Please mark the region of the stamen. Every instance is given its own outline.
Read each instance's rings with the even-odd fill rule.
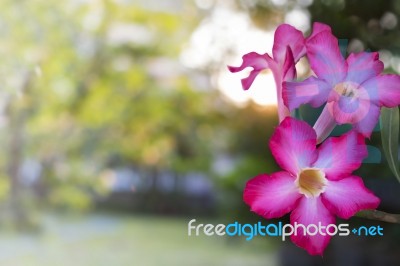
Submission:
[[[303,169],[298,176],[297,180],[296,178],[296,183],[299,189],[299,192],[303,194],[307,197],[317,197],[324,191],[328,181],[325,177],[325,175],[321,170],[313,168],[306,168],[308,169]]]
[[[357,91],[358,85],[354,83],[350,82],[344,82],[337,84],[334,88],[334,90],[340,95],[345,97],[354,98],[358,96]]]

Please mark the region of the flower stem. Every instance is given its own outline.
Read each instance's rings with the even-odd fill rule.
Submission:
[[[290,113],[287,107],[285,106],[282,95],[282,83],[283,79],[282,74],[278,67],[277,63],[274,61],[270,62],[269,61],[269,66],[273,74],[274,80],[276,85],[277,97],[277,105],[278,109],[279,123],[283,121],[286,117],[290,116]]]
[[[317,144],[322,143],[329,135],[333,130],[337,124],[334,118],[329,110],[328,105],[330,103],[327,103],[318,119],[313,127],[317,134]]]
[[[376,210],[364,210],[359,212],[355,215],[358,217],[365,218],[373,220],[381,221],[391,223],[395,223],[400,224],[400,214],[395,214],[387,213],[382,211]]]

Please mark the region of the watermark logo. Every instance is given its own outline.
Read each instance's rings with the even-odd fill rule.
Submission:
[[[333,236],[337,235],[342,236],[348,236],[351,234],[358,236],[383,236],[383,228],[380,226],[363,226],[355,227],[351,229],[349,224],[343,223],[337,225],[335,224],[322,225],[322,223],[305,225],[296,222],[293,224],[283,224],[282,222],[272,223],[265,225],[260,222],[253,224],[247,224],[249,223],[242,224],[236,221],[228,224],[216,224],[218,225],[210,224],[196,223],[196,219],[193,219],[188,222],[188,236],[198,236],[200,235],[211,236],[215,235],[220,236],[245,236],[247,241],[251,240],[256,236],[261,236],[280,237],[284,241],[292,235],[314,236],[318,234],[324,236],[326,235]]]

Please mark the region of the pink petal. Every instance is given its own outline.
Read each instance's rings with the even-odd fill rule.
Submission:
[[[363,52],[355,54],[353,53],[347,58],[348,70],[346,80],[351,81],[357,84],[360,84],[367,80],[376,76],[380,74],[384,67],[383,63],[379,59],[379,52],[373,52],[371,53],[367,52]]]
[[[253,52],[250,52],[242,57],[243,62],[242,62],[241,66],[238,67],[228,66],[228,68],[231,72],[235,73],[243,70],[248,67],[252,67],[253,69],[250,73],[250,75],[246,78],[242,79],[242,86],[244,90],[248,90],[256,77],[262,70],[273,67],[275,70],[275,64],[276,64],[271,57],[267,54],[261,55],[257,53]]]
[[[295,222],[302,224],[307,227],[308,225],[312,224],[326,226],[330,224],[335,224],[335,218],[324,205],[321,201],[320,197],[311,198],[303,197],[299,202],[297,207],[291,214],[290,218],[292,226],[295,226]],[[330,240],[331,236],[328,234],[323,235],[318,233],[314,236],[308,235],[304,236],[304,231],[300,227],[297,231],[297,235],[292,234],[291,239],[294,243],[300,247],[305,249],[310,255],[322,255],[324,251]]]
[[[313,167],[318,168],[325,172],[326,176],[329,180],[338,180],[348,176],[361,165],[362,161],[367,155],[367,149],[362,135],[354,131],[351,131],[339,137],[331,137],[324,141],[318,149],[318,158]]]
[[[268,219],[281,217],[294,209],[298,200],[301,196],[294,182],[295,178],[286,172],[277,172],[270,175],[264,174],[259,175],[248,181],[244,190],[243,198],[246,204],[250,206],[252,211]]]
[[[319,144],[323,142],[330,134],[336,126],[337,124],[332,112],[332,106],[335,102],[328,102],[323,109],[320,115],[315,123],[313,127],[317,135],[317,144]]]
[[[301,82],[284,82],[282,94],[285,105],[288,106],[289,110],[291,111],[303,104],[309,104],[314,107],[318,107],[325,103],[331,90],[331,86],[323,80],[313,77],[311,77]]]
[[[272,68],[274,78],[276,86],[277,94],[278,110],[279,122],[281,122],[285,117],[290,116],[290,112],[286,106],[284,105],[282,95],[282,81],[287,80],[291,80],[296,77],[296,71],[295,64],[292,52],[289,46],[287,46],[286,59],[285,57],[284,65],[280,67],[281,69],[282,70],[278,70],[274,68]]]
[[[323,31],[326,31],[331,32],[331,30],[330,26],[327,25],[319,22],[315,22],[313,23],[313,27],[312,34],[306,39],[310,39],[312,38],[317,34]]]
[[[297,73],[296,72],[295,63],[292,51],[288,45],[287,47],[286,55],[282,69],[283,68],[282,72],[283,74],[282,80],[292,80],[297,77],[296,76]]]
[[[367,116],[369,111],[372,104],[370,101],[359,98],[360,99],[342,96],[336,101],[332,102],[332,104],[328,106],[329,110],[337,123],[340,124],[354,124],[359,122]]]
[[[338,181],[329,181],[329,182],[324,193],[321,195],[322,201],[327,208],[333,213],[342,218],[347,219],[351,217],[356,213],[361,210],[366,209],[373,209],[377,208],[381,200],[375,196],[372,192],[365,187],[361,178],[357,176],[351,176],[345,178]]]
[[[312,37],[307,40],[306,45],[307,49],[307,53],[311,67],[314,72],[318,77],[323,79],[333,86],[332,87],[341,82],[345,78],[347,70],[347,65],[340,53],[337,39],[330,31],[324,30]]]
[[[290,117],[286,117],[276,129],[270,140],[269,144],[271,151],[277,162],[281,167],[283,169],[294,175],[298,173],[301,168],[308,167],[315,161],[317,155],[316,150],[316,132],[305,122],[294,119]]]
[[[394,107],[400,105],[400,76],[392,74],[387,74],[385,75],[381,75],[368,80],[361,85],[368,93],[369,99],[375,103],[380,106],[390,107]]]
[[[287,24],[281,24],[275,32],[273,50],[273,59],[282,66],[286,56],[287,46],[289,46],[293,54],[294,60],[296,62],[305,54],[304,37],[302,32],[296,29],[292,26]]]
[[[359,121],[353,125],[353,127],[356,131],[360,133],[365,137],[369,138],[376,125],[378,122],[380,114],[380,109],[377,105],[371,104],[369,108],[368,113]]]

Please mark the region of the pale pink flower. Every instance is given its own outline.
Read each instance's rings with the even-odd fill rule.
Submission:
[[[327,103],[325,109],[314,127],[317,132],[319,142],[323,141],[336,124],[352,124],[354,129],[365,137],[369,137],[379,118],[381,106],[394,107],[400,105],[400,76],[389,74],[381,74],[384,67],[377,52],[363,52],[355,54],[350,54],[346,60],[342,56],[339,49],[337,38],[333,35],[329,26],[319,24],[321,28],[306,40],[305,44],[310,65],[317,77],[312,76],[301,82],[284,82],[282,92],[284,103],[291,111],[303,104],[309,104],[315,108]]]
[[[278,108],[279,120],[281,121],[290,114],[282,99],[282,82],[294,79],[296,75],[295,63],[305,54],[304,38],[302,32],[287,24],[281,24],[275,32],[273,49],[272,51],[273,57],[272,57],[266,53],[261,55],[255,52],[250,52],[242,57],[243,63],[238,67],[228,66],[229,70],[235,73],[243,70],[248,67],[253,68],[248,77],[242,79],[242,85],[245,90],[249,89],[257,75],[262,71],[269,68],[272,72],[275,80],[278,100]],[[268,90],[272,88],[264,88]]]

